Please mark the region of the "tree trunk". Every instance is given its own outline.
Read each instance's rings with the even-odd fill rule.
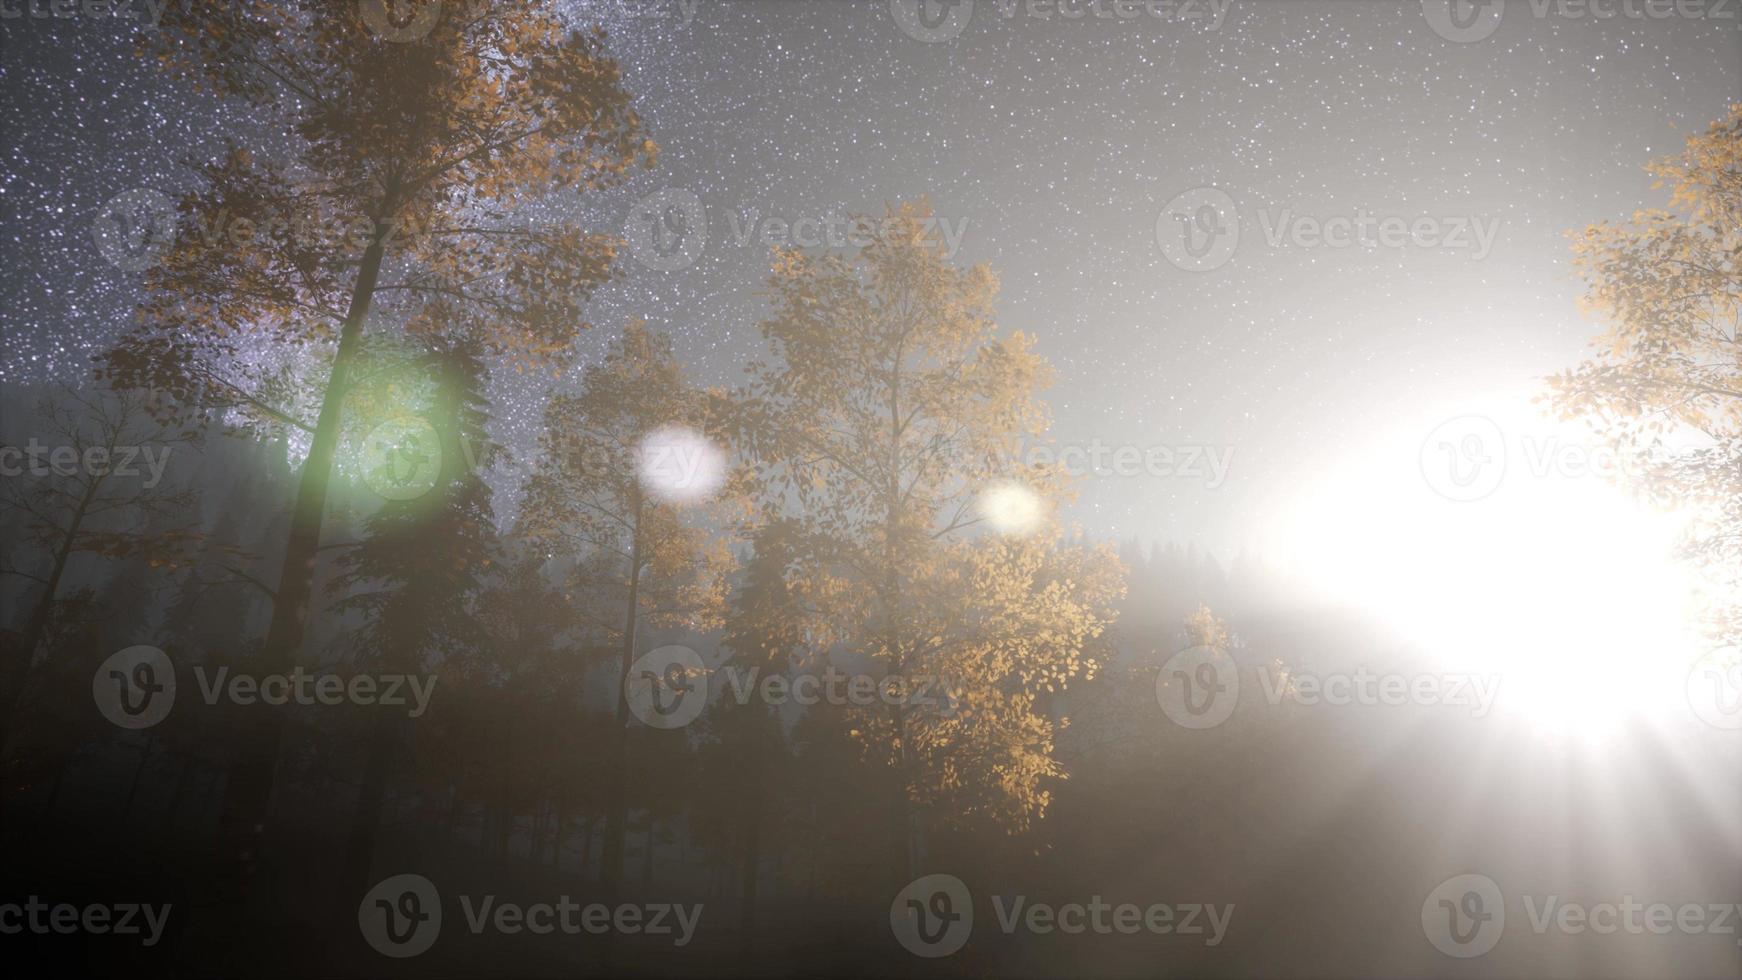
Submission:
[[[554,821],[552,839],[551,868],[560,871],[562,850],[564,845],[564,823],[565,817],[561,797],[553,801],[554,811]]]
[[[740,970],[747,975],[753,973],[755,918],[760,856],[759,851],[763,788],[764,748],[763,731],[757,726],[759,710],[753,709],[750,730],[751,741],[747,761],[747,791],[743,800],[742,831],[744,838],[744,854],[740,901]]]
[[[349,386],[349,374],[361,344],[364,323],[375,290],[385,249],[383,236],[377,234],[363,254],[309,450],[300,475],[289,535],[267,635],[257,663],[261,675],[287,672],[295,662],[305,632],[312,583],[330,477],[341,428],[343,405]],[[227,784],[220,820],[221,863],[233,866],[243,885],[256,869],[282,740],[284,717],[283,707],[261,706],[254,713],[254,723],[239,731],[238,758]]]
[[[900,678],[905,689],[905,661],[900,631],[901,573],[897,538],[901,533],[901,439],[903,428],[901,421],[901,353],[897,350],[896,371],[892,373],[889,411],[891,435],[885,526],[887,644],[890,674]],[[891,820],[893,834],[895,887],[898,891],[914,879],[913,855],[910,843],[909,759],[904,698],[896,698],[892,707],[892,724],[894,739],[895,800]]]
[[[122,823],[125,824],[130,816],[144,772],[148,765],[157,742],[155,735],[148,734],[145,743],[141,748],[140,758],[133,774],[122,810]]]
[[[536,864],[541,860],[549,817],[549,805],[547,800],[539,799],[532,813],[528,844],[526,856],[529,864]]]
[[[590,813],[582,817],[580,836],[580,857],[578,871],[580,879],[584,882],[589,865],[592,850],[593,828],[595,818]]]
[[[644,891],[650,892],[653,878],[655,841],[657,825],[653,812],[649,810],[647,817],[647,826],[643,859],[642,884]]]
[[[627,684],[634,654],[638,616],[638,595],[641,558],[641,531],[642,503],[640,492],[637,488],[634,492],[627,604],[620,662],[613,751],[607,794],[607,808],[602,855],[601,879],[606,903],[613,905],[618,901],[622,882],[625,833],[628,751],[629,711],[627,697]],[[608,974],[611,966],[612,937],[609,931],[603,937],[602,961]]]
[[[451,843],[454,828],[459,808],[459,796],[457,783],[450,783],[448,802],[444,812],[439,820],[438,825],[441,835],[441,840],[444,846]]]
[[[41,643],[52,615],[53,605],[80,528],[90,505],[105,477],[94,475],[86,486],[55,555],[50,575],[45,584],[43,594],[36,605],[26,626],[16,660],[9,660],[4,666],[4,695],[0,695],[0,759],[23,698],[34,664],[36,649]]]
[[[175,817],[179,809],[193,766],[192,760],[184,758],[178,772],[176,780],[163,818],[160,834],[173,834],[175,829]]]
[[[375,842],[381,818],[384,795],[396,733],[393,716],[383,710],[376,710],[371,728],[364,773],[352,819],[343,867],[344,895],[362,896],[370,885],[369,878],[373,863]]]
[[[812,835],[809,871],[806,888],[806,898],[807,904],[814,903],[816,894],[817,874],[821,837],[820,827],[817,823],[817,806],[813,799],[811,806],[811,818]]]
[[[754,805],[750,807],[751,814],[746,831],[743,877],[740,899],[740,953],[741,967],[748,975],[753,964],[756,902],[759,872],[759,808]]]
[[[895,863],[894,869],[897,876],[897,889],[904,888],[914,877],[910,840],[911,818],[906,757],[906,722],[903,706],[898,701],[893,707],[896,744],[895,753],[895,778],[893,806],[890,828],[892,832]]]
[[[51,817],[59,799],[66,771],[68,767],[64,759],[59,766],[51,783],[49,795],[44,807],[43,816],[46,819]]]

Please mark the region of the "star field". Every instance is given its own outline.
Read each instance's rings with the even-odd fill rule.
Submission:
[[[1578,318],[1564,231],[1664,203],[1640,169],[1742,98],[1742,34],[1735,21],[1538,19],[1517,3],[1491,38],[1466,44],[1436,36],[1416,2],[1233,2],[1220,26],[1174,18],[1047,20],[982,0],[957,38],[929,44],[901,31],[888,3],[618,1],[575,4],[576,17],[603,22],[660,153],[659,167],[606,194],[547,202],[602,230],[620,230],[637,199],[665,187],[693,192],[707,208],[707,243],[692,265],[667,273],[626,260],[621,278],[599,292],[575,368],[597,353],[614,327],[636,316],[669,333],[701,382],[730,385],[757,347],[767,255],[757,221],[829,218],[927,194],[940,217],[965,224],[958,262],[989,262],[1002,277],[1001,324],[1033,334],[1058,373],[1050,399],[1061,443],[1233,447],[1228,483],[1211,490],[1201,480],[1110,477],[1086,479],[1076,515],[1092,532],[1235,548],[1251,539],[1244,517],[1267,490],[1350,448],[1363,425],[1455,407],[1461,390],[1522,390],[1575,357],[1594,327]],[[0,380],[15,384],[75,376],[128,322],[139,278],[102,262],[89,223],[111,196],[136,187],[174,194],[190,186],[183,160],[206,160],[227,137],[268,139],[246,112],[173,87],[133,54],[124,22],[26,19],[0,21],[6,140],[0,175],[7,276],[0,316]],[[1482,257],[1453,248],[1305,248],[1267,243],[1265,221],[1285,212],[1323,219],[1344,215],[1460,217],[1498,223],[1492,250]],[[1157,247],[1157,218],[1171,198],[1199,186],[1220,188],[1240,205],[1241,244],[1228,264],[1203,273],[1175,268]],[[525,443],[550,383],[501,371],[492,390],[502,442]]]

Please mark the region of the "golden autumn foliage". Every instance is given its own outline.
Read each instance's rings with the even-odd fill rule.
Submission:
[[[486,358],[547,370],[560,363],[584,322],[582,305],[611,274],[618,242],[563,220],[539,220],[542,197],[610,185],[655,157],[601,34],[574,29],[553,2],[428,5],[403,25],[374,5],[337,0],[249,0],[231,4],[168,5],[155,29],[141,34],[140,51],[199,89],[246,105],[268,134],[198,167],[202,187],[181,200],[179,231],[147,273],[139,326],[99,359],[99,374],[122,388],[154,389],[169,404],[253,428],[302,430],[307,449],[259,666],[284,671],[301,655],[331,473],[365,338],[398,333],[434,347],[469,346]],[[245,880],[257,856],[283,729],[281,713],[266,713],[240,740],[240,761],[225,790],[222,847]]]
[[[1020,447],[1045,433],[1049,418],[1038,396],[1050,372],[1022,333],[1000,337],[993,313],[998,281],[987,267],[958,269],[925,233],[931,209],[923,201],[887,210],[882,237],[850,256],[776,251],[769,283],[775,312],[761,326],[771,357],[753,365],[739,400],[738,445],[753,469],[767,520],[786,522],[791,586],[803,609],[810,656],[852,655],[872,662],[891,683],[931,678],[951,693],[936,703],[858,709],[852,729],[869,755],[892,768],[909,804],[934,812],[941,822],[1021,830],[1045,812],[1050,779],[1061,777],[1045,697],[1097,668],[1087,649],[1110,623],[1123,588],[1123,569],[1112,550],[1073,544],[1050,515],[1067,490],[1058,472],[1018,464]],[[988,487],[1014,484],[1035,495],[1048,517],[1025,534],[994,534],[975,505]]]
[[[259,146],[236,141],[220,160],[196,165],[202,187],[181,200],[174,243],[148,272],[139,329],[105,358],[104,369],[123,383],[173,394],[186,403],[237,410],[234,419],[311,429],[326,373],[315,366],[330,359],[348,321],[368,316],[373,328],[464,338],[519,367],[549,367],[564,357],[585,320],[582,304],[611,273],[619,242],[566,221],[533,219],[527,206],[549,195],[607,187],[656,156],[598,34],[568,28],[551,3],[448,5],[425,35],[409,42],[386,39],[367,23],[360,4],[340,0],[167,6],[159,29],[144,35],[140,47],[168,71],[221,98],[243,102],[287,133]],[[303,391],[274,389],[268,365],[244,355],[264,343],[284,358],[309,357]]]
[[[668,339],[631,322],[599,363],[587,367],[578,390],[555,394],[546,407],[536,469],[527,481],[517,532],[536,553],[567,566],[567,597],[597,644],[620,643],[630,578],[637,579],[637,617],[647,625],[707,630],[720,623],[732,559],[724,541],[701,522],[702,511],[667,502],[644,491],[637,455],[643,438],[669,425],[683,425],[701,434],[710,430],[707,395],[687,384]]]
[[[1661,504],[1688,507],[1696,520],[1687,551],[1711,572],[1718,596],[1711,616],[1718,636],[1742,640],[1737,596],[1742,593],[1742,341],[1737,333],[1742,301],[1742,104],[1736,104],[1728,117],[1689,139],[1682,154],[1654,162],[1646,169],[1672,191],[1668,209],[1640,211],[1624,224],[1595,223],[1574,236],[1575,261],[1587,284],[1586,309],[1606,325],[1585,362],[1550,379],[1549,402],[1563,419],[1582,418],[1624,455],[1637,489]]]
[[[702,441],[712,430],[709,395],[687,384],[668,340],[631,322],[602,359],[585,370],[578,392],[556,394],[547,405],[537,468],[527,481],[519,531],[528,548],[566,571],[564,598],[595,648],[618,648],[616,710],[606,782],[607,807],[602,858],[606,888],[615,891],[622,877],[629,779],[628,682],[640,624],[707,630],[720,624],[733,560],[724,539],[702,524],[700,509],[663,497],[646,479],[651,464],[665,468],[673,461],[653,458],[658,451],[682,448],[656,442],[677,426]],[[714,506],[728,505],[739,489],[728,479]],[[704,461],[690,458],[679,465],[700,466]]]

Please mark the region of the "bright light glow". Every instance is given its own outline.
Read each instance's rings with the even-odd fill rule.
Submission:
[[[637,449],[637,472],[642,486],[649,494],[665,502],[682,505],[704,502],[718,492],[725,480],[727,464],[725,454],[704,435],[681,425],[668,425],[656,429],[643,438]]]
[[[1039,524],[1043,509],[1039,496],[1027,486],[1013,482],[1002,482],[990,486],[979,495],[978,506],[980,514],[1001,534],[1017,536],[1029,533]]]
[[[1478,411],[1505,440],[1492,462],[1505,465],[1505,473],[1477,499],[1457,499],[1458,487],[1436,483],[1435,467],[1454,461],[1438,454],[1449,443],[1466,463],[1477,458],[1463,436],[1432,445],[1437,418],[1401,425],[1358,452],[1328,463],[1315,479],[1277,503],[1272,540],[1283,543],[1284,561],[1301,580],[1376,614],[1452,670],[1502,675],[1497,710],[1551,731],[1599,736],[1635,717],[1663,718],[1686,710],[1685,678],[1698,646],[1688,615],[1695,574],[1671,556],[1679,523],[1636,502],[1603,477],[1585,471],[1592,440],[1582,428],[1550,424],[1526,404],[1503,404]]]

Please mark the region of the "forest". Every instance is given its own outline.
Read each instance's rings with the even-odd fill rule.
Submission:
[[[1698,665],[1665,652],[1676,718],[1656,728],[1621,713],[1579,723],[1625,734],[1599,752],[1520,735],[1517,665],[1437,660],[1422,638],[1439,630],[1325,598],[1273,555],[1126,530],[1081,504],[1097,474],[1139,459],[1115,440],[1105,459],[1058,437],[1057,413],[1081,421],[1081,391],[1053,397],[1079,337],[1024,317],[997,262],[965,259],[979,235],[915,172],[814,225],[753,233],[681,194],[653,193],[606,223],[574,204],[657,183],[670,151],[618,59],[615,36],[560,3],[284,3],[168,4],[127,43],[165,84],[245,113],[220,152],[187,155],[188,191],[114,196],[82,246],[132,283],[126,321],[66,377],[9,377],[0,389],[0,949],[29,976],[982,976],[1733,975],[1739,961],[1714,912],[1703,929],[1582,937],[1537,904],[1619,900],[1740,909],[1742,643],[1742,102],[1643,158],[1652,204],[1569,232],[1559,257],[1579,286],[1589,346],[1531,380],[1536,414],[1580,426],[1613,460],[1628,499],[1686,519],[1670,561],[1703,583],[1686,597]],[[717,287],[755,297],[748,343],[696,360],[694,336],[599,297],[721,242],[755,252],[759,273]],[[1469,961],[1454,898],[1450,941],[1435,935],[1436,891],[1480,870],[1505,883],[1511,918],[1499,949]],[[1248,449],[1180,436],[1150,472],[1238,480]],[[1332,564],[1398,528],[1372,513],[1365,533],[1314,518],[1313,559]],[[1649,682],[1592,658],[1551,685],[1589,670],[1638,691]],[[1424,593],[1417,565],[1364,570]],[[1514,624],[1475,608],[1459,617],[1489,636]],[[537,392],[530,415],[508,405],[504,387]]]

